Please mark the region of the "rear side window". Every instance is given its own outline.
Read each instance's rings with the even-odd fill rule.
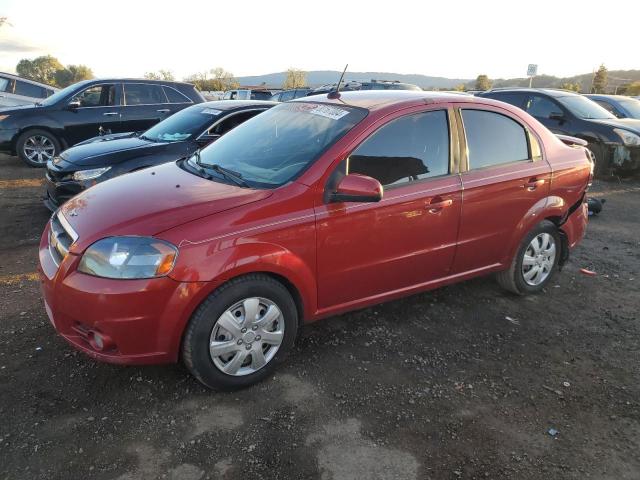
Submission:
[[[403,117],[393,121],[376,131],[355,150],[347,160],[347,173],[357,173],[373,177],[385,186],[396,185],[431,177],[447,174],[449,170],[449,131],[446,111],[432,111]]]
[[[528,143],[524,127],[507,116],[490,111],[471,109],[465,109],[461,111],[466,135],[470,169],[481,168],[529,159]]]
[[[160,85],[144,84],[124,84],[125,102],[126,105],[138,105],[159,104],[167,102],[163,89]]]
[[[504,92],[506,93],[499,93],[488,96],[488,97],[516,106],[520,108],[524,108],[525,104],[526,96],[521,93],[510,93]]]
[[[21,81],[16,81],[14,93],[17,95],[20,95],[35,98],[46,98],[44,91],[45,89],[36,85]]]
[[[191,100],[187,97],[173,88],[164,86],[162,87],[167,98],[169,103],[191,103]]]
[[[253,100],[269,100],[271,97],[271,92],[267,91],[252,91],[250,97]]]
[[[8,91],[10,84],[11,84],[10,80],[6,78],[0,77],[0,92],[4,92]]]

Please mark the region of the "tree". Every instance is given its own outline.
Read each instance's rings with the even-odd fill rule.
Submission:
[[[484,91],[490,89],[492,85],[492,83],[486,74],[482,74],[477,77],[475,84],[475,89]]]
[[[92,70],[88,67],[84,65],[68,65],[67,67],[56,71],[54,75],[55,85],[59,87],[64,87],[80,81],[94,78]]]
[[[298,88],[306,86],[306,72],[299,69],[289,68],[286,73],[286,77],[282,87],[284,89],[289,89]]]
[[[592,84],[591,93],[605,93],[608,81],[608,72],[603,63],[601,65],[594,75]]]
[[[640,81],[636,81],[622,86],[618,89],[618,93],[630,96],[636,96],[640,95]]]
[[[466,87],[465,84],[461,83],[462,84],[459,84],[454,87],[454,91],[458,91],[462,92],[466,91]]]
[[[56,71],[64,69],[63,65],[58,60],[58,59],[49,55],[38,57],[32,60],[26,59],[20,60],[16,67],[16,71],[20,76],[40,82],[51,85],[55,83],[55,75]]]
[[[564,82],[560,85],[561,89],[573,91],[578,92],[580,92],[581,88],[581,87],[580,83]]]
[[[157,80],[174,81],[175,79],[173,73],[169,70],[160,70],[156,72],[148,72],[144,74],[144,78],[152,80]]]
[[[195,84],[200,91],[224,91],[237,88],[239,85],[233,74],[220,67],[217,67],[205,72],[196,73],[189,76],[183,80]],[[212,78],[208,77],[212,74]]]

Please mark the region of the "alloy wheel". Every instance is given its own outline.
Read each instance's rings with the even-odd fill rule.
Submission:
[[[524,253],[522,264],[522,272],[524,280],[528,285],[537,286],[546,280],[549,276],[554,266],[556,253],[556,243],[553,235],[546,233],[540,233],[532,239]]]
[[[251,374],[261,369],[271,361],[280,347],[284,337],[284,319],[281,311],[275,303],[265,298],[251,297],[239,301],[225,311],[217,320],[212,330],[209,345],[210,356],[215,366],[223,373],[234,376],[242,376]]]
[[[43,135],[35,135],[27,138],[24,144],[23,149],[25,157],[29,159],[32,162],[39,164],[45,164],[55,156],[55,147],[51,139]]]

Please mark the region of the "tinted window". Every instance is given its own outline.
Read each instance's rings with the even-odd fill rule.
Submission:
[[[508,117],[497,113],[481,110],[462,110],[462,115],[467,142],[470,169],[479,168],[528,159],[529,155],[525,130],[521,125]]]
[[[6,92],[10,84],[10,80],[9,79],[0,77],[0,91],[5,92]]]
[[[288,101],[294,99],[295,92],[294,90],[291,90],[283,92],[282,91],[280,101],[285,102],[283,101]]]
[[[576,116],[583,119],[612,119],[616,117],[600,106],[596,103],[589,99],[580,95],[570,95],[572,96],[560,97],[557,100],[568,109],[572,113]]]
[[[520,108],[524,108],[525,95],[518,93],[508,93],[504,92],[506,93],[492,94],[490,97],[503,102],[516,106]]]
[[[115,85],[111,84],[105,85],[98,85],[87,88],[80,93],[74,96],[71,100],[73,102],[79,102],[81,107],[111,106],[115,104],[115,91],[116,93]]]
[[[552,113],[561,114],[563,109],[553,101],[545,96],[534,95],[527,101],[526,111],[531,115],[538,118],[550,118]]]
[[[36,98],[45,98],[46,96],[42,87],[17,80],[15,86],[14,93],[17,95],[21,95]]]
[[[124,84],[125,102],[126,105],[142,105],[167,103],[167,101],[161,86],[149,84]]]
[[[259,111],[248,111],[244,112],[240,112],[229,116],[209,130],[209,134],[216,135],[223,135],[259,113],[262,113]]]
[[[162,87],[168,99],[169,103],[189,103],[192,101],[184,95],[173,88],[169,87]]]
[[[271,97],[271,92],[267,91],[252,91],[250,97],[253,100],[269,100]]]
[[[449,161],[449,136],[447,114],[443,110],[406,116],[393,121],[378,130],[354,151],[348,159],[348,173],[358,173],[375,178],[383,185],[394,185],[448,173]]]

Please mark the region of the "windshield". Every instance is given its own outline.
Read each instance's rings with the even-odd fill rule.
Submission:
[[[223,113],[221,110],[200,106],[190,107],[175,114],[160,122],[145,132],[141,137],[152,141],[167,142],[183,141],[201,133],[208,127],[218,120]]]
[[[316,160],[322,153],[366,116],[367,110],[358,108],[315,103],[292,102],[281,104],[247,121],[201,151],[200,163],[204,166],[216,164],[241,175],[243,179],[252,186],[267,188],[274,188],[290,181]]]
[[[624,108],[629,114],[631,118],[640,119],[640,101],[633,99],[626,99],[622,100],[617,100]]]
[[[569,96],[557,98],[568,110],[576,116],[583,119],[615,119],[616,117],[595,102],[585,97],[576,95],[577,96]]]
[[[78,88],[80,86],[76,83],[66,87],[50,96],[39,103],[40,105],[49,106],[54,104],[75,92]]]

